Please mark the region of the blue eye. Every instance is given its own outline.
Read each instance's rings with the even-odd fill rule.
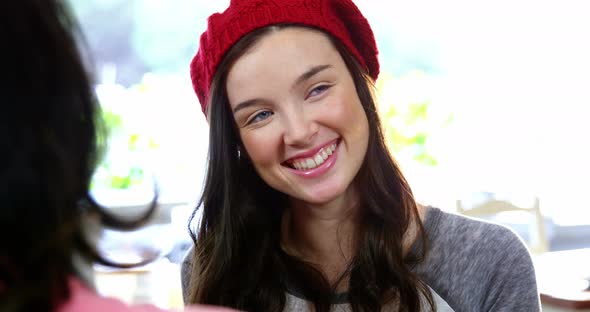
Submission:
[[[309,92],[308,97],[316,96],[321,94],[323,93],[330,88],[330,85],[321,85],[314,88]]]
[[[264,120],[268,118],[274,114],[273,112],[266,110],[267,111],[262,111],[258,113],[252,118],[249,120],[248,124],[259,122]]]

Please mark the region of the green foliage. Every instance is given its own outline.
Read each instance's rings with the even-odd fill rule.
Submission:
[[[432,101],[425,89],[421,87],[423,76],[418,74],[411,75],[408,77],[396,79],[384,72],[377,83],[377,90],[379,99],[378,103],[388,145],[396,157],[410,159],[422,165],[431,166],[439,165],[437,159],[429,148],[429,144],[434,132],[451,123],[453,119],[452,113],[445,116],[437,116],[432,113]]]
[[[399,153],[405,151],[412,153],[412,159],[422,164],[430,166],[437,166],[437,159],[429,152],[426,146],[430,133],[425,126],[428,120],[428,108],[431,101],[426,101],[421,103],[409,103],[407,112],[404,113],[396,110],[394,105],[389,106],[382,117],[386,121],[403,121],[400,123],[395,123],[396,126],[386,122],[386,138],[394,153]]]
[[[148,138],[144,135],[126,129],[123,116],[114,112],[103,109],[102,117],[109,134],[109,145],[119,145],[119,150],[124,150],[124,154],[112,154],[112,148],[110,153],[100,165],[94,178],[91,184],[91,188],[98,187],[105,187],[111,189],[128,189],[134,186],[142,183],[145,177],[145,171],[141,163],[136,161],[142,152],[149,150],[158,148],[158,144],[151,138]]]
[[[144,176],[144,172],[142,168],[132,167],[129,171],[127,175],[123,176],[118,175],[114,174],[110,175],[108,180],[106,182],[108,187],[114,189],[127,189],[134,185],[139,185],[143,180]]]
[[[117,114],[107,110],[102,109],[102,117],[105,124],[110,131],[118,130],[122,128],[123,124],[123,120],[121,116]]]

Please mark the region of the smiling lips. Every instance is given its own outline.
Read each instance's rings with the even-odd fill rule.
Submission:
[[[307,157],[303,157],[291,159],[286,162],[290,167],[295,169],[298,171],[306,171],[314,169],[320,166],[326,162],[334,152],[337,147],[337,140],[321,148],[314,154]]]

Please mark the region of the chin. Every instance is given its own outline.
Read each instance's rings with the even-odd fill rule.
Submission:
[[[305,203],[315,205],[323,205],[328,203],[334,200],[336,198],[334,197],[318,197],[316,196],[312,198],[307,198],[303,200]]]
[[[343,189],[341,190],[337,190],[323,191],[325,192],[315,190],[310,194],[301,200],[307,203],[318,205],[327,204],[339,198],[343,195],[345,190]]]

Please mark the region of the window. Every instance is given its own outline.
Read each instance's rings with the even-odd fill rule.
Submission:
[[[590,7],[583,1],[538,2],[534,1],[475,3],[466,0],[438,1],[390,1],[385,11],[381,0],[357,0],[357,4],[371,22],[378,41],[382,71],[378,84],[381,110],[391,146],[419,199],[453,211],[456,198],[468,191],[531,193],[539,196],[543,213],[557,226],[590,226],[590,210],[587,206],[587,178],[590,174],[587,113],[590,100],[590,45],[587,37],[590,21],[585,14]],[[200,33],[205,29],[207,15],[226,8],[228,1],[186,0],[168,1],[146,0],[77,0],[74,7],[83,25],[97,70],[97,90],[107,118],[114,129],[110,150],[94,181],[94,193],[111,207],[149,200],[153,178],[160,184],[163,202],[193,202],[199,195],[206,163],[207,125],[190,84],[188,65],[197,47]]]

